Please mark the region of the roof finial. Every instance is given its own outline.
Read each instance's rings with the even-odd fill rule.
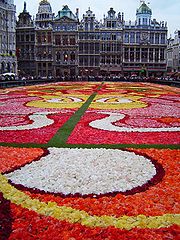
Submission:
[[[24,0],[24,10],[22,11],[26,12],[27,11],[26,8],[26,2]]]

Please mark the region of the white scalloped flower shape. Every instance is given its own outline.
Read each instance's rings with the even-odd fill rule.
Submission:
[[[85,149],[53,148],[49,148],[49,154],[43,157],[39,160],[26,165],[20,169],[5,175],[6,177],[16,184],[20,184],[26,187],[39,189],[48,192],[55,193],[72,194],[79,193],[84,195],[87,194],[102,194],[114,192],[124,192],[143,185],[155,175],[156,175],[156,169],[151,161],[143,156],[136,155],[135,153],[131,152],[114,149]]]

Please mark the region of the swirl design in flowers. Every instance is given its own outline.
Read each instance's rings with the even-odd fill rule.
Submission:
[[[133,96],[129,94],[123,95],[125,94],[120,94],[118,95],[109,96],[105,95],[96,96],[96,98],[92,102],[90,107],[94,108],[95,109],[113,109],[111,110],[118,109],[128,109],[139,108],[143,108],[147,107],[147,103],[143,101],[141,96]]]
[[[45,108],[65,108],[77,108],[81,106],[83,102],[84,103],[87,100],[88,96],[89,95],[79,96],[59,96],[53,96],[43,95],[45,96],[41,96],[42,100],[35,100],[27,103],[26,105],[30,107]]]
[[[117,122],[115,121],[123,120],[126,116],[123,114],[111,112],[102,112],[102,114],[105,114],[110,115],[102,119],[93,121],[89,123],[90,126],[94,128],[110,131],[123,132],[178,132],[180,131],[180,127],[155,127],[157,124],[153,123],[154,127],[149,127],[144,128],[140,127],[139,128],[127,126],[122,126],[122,127],[114,125],[113,123]],[[149,121],[151,121],[150,119]]]
[[[29,115],[29,119],[32,120],[32,123],[24,125],[13,126],[1,127],[0,126],[0,130],[25,130],[36,129],[48,126],[54,123],[55,122],[47,117],[48,114],[52,114],[56,112],[38,112],[40,113],[36,114],[35,113],[31,115]]]
[[[0,150],[1,154],[0,167],[0,219],[2,219],[0,239],[47,239],[47,235],[51,239],[79,239],[118,239],[120,235],[122,239],[177,239],[180,223],[179,200],[179,183],[178,164],[180,153],[178,145],[180,141],[179,136],[180,119],[178,98],[179,94],[179,88],[141,83],[60,83],[45,85],[16,88],[5,91],[0,89],[0,116],[1,120],[0,131]]]

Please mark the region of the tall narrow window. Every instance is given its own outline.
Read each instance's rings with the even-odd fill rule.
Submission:
[[[129,33],[127,32],[125,32],[125,43],[129,43]]]
[[[130,35],[130,43],[134,43],[135,41],[135,32],[131,32]]]
[[[140,32],[137,32],[136,35],[136,43],[140,43]]]
[[[133,62],[134,62],[134,48],[130,48],[130,61]]]
[[[94,27],[94,23],[92,21],[90,24],[90,30],[93,31]]]
[[[151,61],[152,63],[153,59],[153,48],[150,48],[149,51],[149,61]]]
[[[154,33],[150,33],[150,43],[153,44],[154,44]]]
[[[136,48],[136,61],[140,61],[140,48]]]
[[[88,23],[86,21],[85,26],[85,31],[88,31]]]
[[[156,33],[155,36],[155,44],[159,44],[159,33]]]
[[[129,48],[125,48],[124,55],[125,61],[128,61],[129,59]]]

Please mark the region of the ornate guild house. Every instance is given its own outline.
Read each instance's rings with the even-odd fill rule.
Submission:
[[[81,75],[85,75],[89,76],[98,74],[100,70],[100,23],[96,20],[95,15],[89,8],[85,15],[84,13],[83,15],[83,19],[80,21],[78,29],[78,54],[79,64],[78,62],[79,70],[79,74]]]
[[[98,21],[93,11],[89,8],[80,20],[79,17],[79,9],[76,9],[76,13],[72,12],[66,4],[62,9],[58,11],[57,16],[53,13],[50,3],[46,0],[42,0],[39,5],[35,20],[33,22],[25,6],[23,11],[19,16],[19,20],[17,24],[17,49],[19,49],[18,62],[18,67],[20,72],[22,71],[27,74],[31,74],[42,77],[63,77],[92,76],[97,76],[102,75],[107,76],[111,75],[120,76],[130,76],[134,74],[144,76],[164,76],[166,71],[167,25],[164,21],[159,22],[152,17],[152,11],[143,0],[136,12],[136,17],[135,21],[125,21],[124,12],[117,13],[112,7],[107,13],[102,20]],[[21,64],[22,58],[30,66],[29,71],[25,66]],[[26,18],[26,25],[22,30],[22,19]],[[23,42],[23,36],[27,38],[27,42]]]
[[[57,16],[54,18],[53,25],[53,64],[54,72],[55,76],[77,76],[78,74],[78,10],[75,15],[72,12],[68,7],[69,6],[65,5],[62,10],[59,11]]]
[[[50,3],[45,0],[43,0],[39,3],[38,12],[36,15],[35,22],[35,58],[36,72],[36,76],[42,77],[51,76],[53,75],[53,25],[52,27],[54,15],[52,12],[52,9]]]
[[[147,6],[145,2],[143,2],[136,12],[136,21],[132,22],[130,21],[124,24],[123,31],[124,36],[123,37],[123,71],[128,75],[132,72],[139,73],[139,72],[146,76],[157,75],[159,74],[162,75],[166,72],[166,59],[167,37],[167,24],[163,22],[158,23],[156,19],[152,19],[152,13],[151,9]]]
[[[18,63],[19,75],[35,75],[36,73],[35,60],[35,28],[34,23],[28,11],[27,13],[26,7],[26,3],[24,3],[24,8],[23,12],[19,14],[17,23],[16,24],[16,52],[18,60]]]
[[[122,68],[123,48],[123,28],[124,14],[119,13],[116,15],[115,9],[111,8],[110,9],[107,16],[104,16],[104,21],[101,27],[100,31],[101,35],[100,40],[100,68],[101,74],[105,75],[110,73],[118,75],[118,74],[122,74],[123,70]]]

